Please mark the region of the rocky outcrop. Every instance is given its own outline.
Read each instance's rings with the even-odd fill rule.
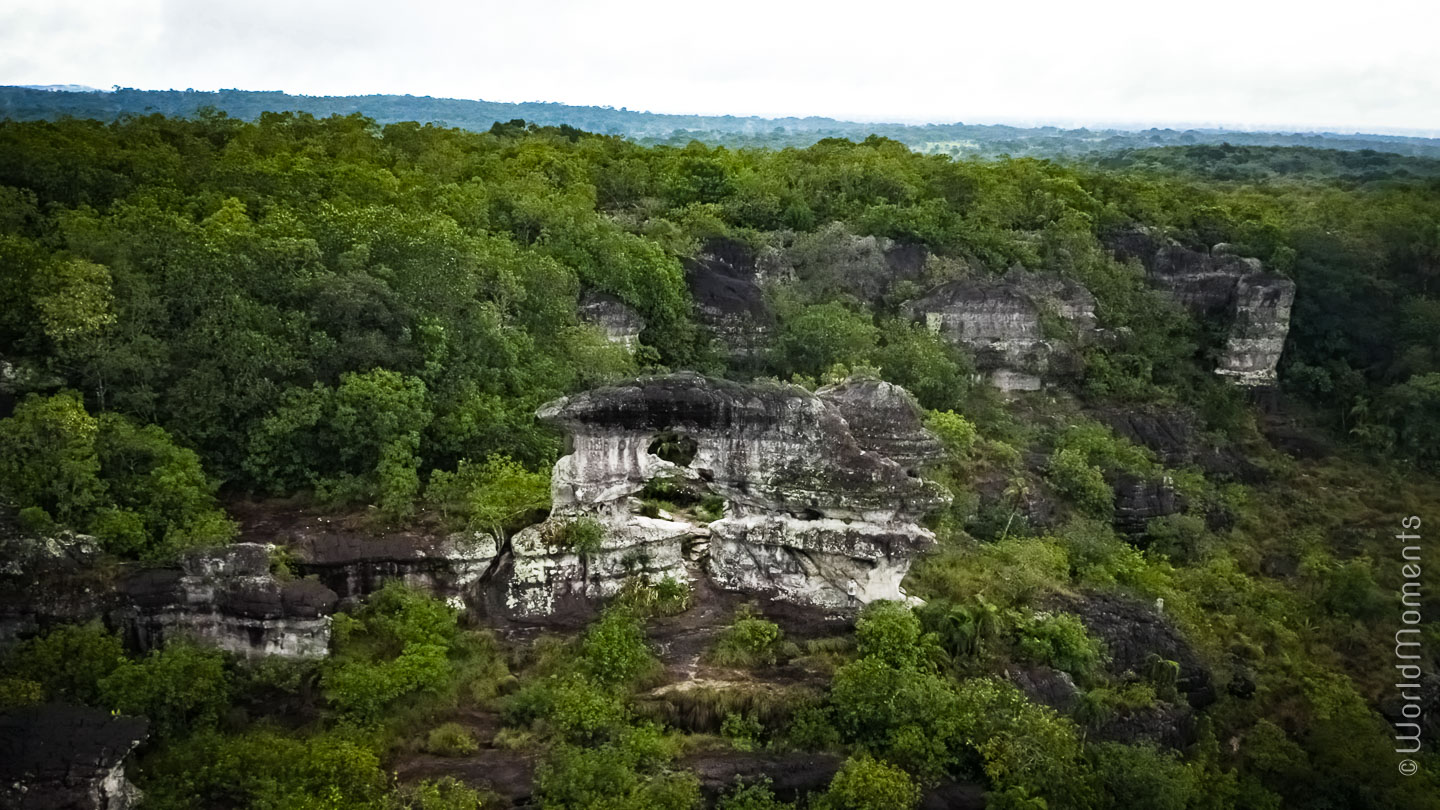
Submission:
[[[607,293],[590,290],[580,299],[580,315],[582,320],[600,329],[609,341],[620,344],[631,350],[638,346],[640,334],[646,328],[646,321],[639,313],[616,297]]]
[[[123,579],[118,587],[129,603],[119,611],[115,623],[123,628],[132,644],[141,649],[152,649],[175,637],[185,637],[242,656],[273,655],[290,658],[319,658],[327,654],[330,635],[330,616],[337,601],[335,592],[312,580],[283,580],[270,573],[269,547],[260,544],[239,543],[224,547],[194,551],[183,554],[178,568],[144,568]]]
[[[974,353],[979,367],[993,384],[1004,391],[1040,390],[1047,376],[1074,370],[1074,358],[1069,348],[1093,338],[1096,325],[1094,297],[1081,284],[1057,277],[1016,268],[1001,277],[971,277],[944,284],[906,307],[912,318],[925,323],[933,331]]]
[[[860,449],[891,459],[912,474],[941,456],[944,451],[938,439],[924,427],[923,413],[909,393],[899,386],[879,380],[852,378],[838,384],[816,390],[816,396],[836,409],[845,420]]]
[[[878,407],[897,414],[903,391],[869,383],[849,383],[817,396],[799,387],[780,384],[744,385],[684,373],[646,378],[557,400],[539,409],[538,417],[571,433],[572,452],[557,462],[552,477],[552,517],[514,537],[505,607],[520,616],[550,615],[569,602],[608,596],[629,576],[689,578],[697,572],[721,587],[829,609],[850,610],[872,600],[901,598],[900,582],[917,551],[933,543],[933,536],[917,524],[920,516],[945,502],[945,495],[878,451],[883,446],[905,449],[912,469],[924,460],[917,454],[935,440],[921,428],[914,404],[886,432],[873,425],[862,445],[841,412],[858,406],[868,390]],[[658,480],[674,498],[723,510],[723,515],[707,524],[699,512],[659,510],[644,495]],[[582,551],[569,545],[580,523],[600,527],[598,541]]]
[[[1178,694],[1197,710],[1214,702],[1216,694],[1211,671],[1195,650],[1163,615],[1158,607],[1118,595],[1091,592],[1078,596],[1056,598],[1051,607],[1078,615],[1089,632],[1105,644],[1110,657],[1109,668],[1115,676],[1145,675],[1155,655],[1162,660],[1175,662],[1180,667],[1175,686]]]
[[[361,597],[380,589],[387,581],[398,581],[444,598],[454,606],[461,607],[477,585],[494,568],[499,549],[494,537],[480,532],[456,533],[440,537],[412,534],[371,537],[343,530],[320,530],[293,538],[290,548],[298,572],[313,576],[343,598]]]
[[[53,704],[0,710],[0,806],[8,810],[127,810],[137,804],[141,794],[126,778],[125,760],[146,736],[147,722],[142,718],[122,717],[91,708]]]
[[[731,362],[742,366],[751,365],[758,361],[775,328],[775,318],[758,284],[755,252],[746,243],[727,238],[714,238],[707,241],[699,254],[684,263],[686,282],[695,304],[698,320],[711,334],[719,353]]]
[[[867,302],[876,302],[887,296],[898,282],[918,283],[922,279],[929,254],[922,245],[896,242],[886,237],[862,236],[851,233],[842,223],[831,223],[809,233],[784,232],[775,235],[774,240],[757,254],[757,271],[760,278],[793,281],[803,284],[806,290],[819,297],[843,293]]]
[[[66,531],[47,536],[37,536],[24,532],[13,519],[14,513],[0,507],[0,651],[21,639],[61,624],[82,623],[100,618],[123,603],[113,586],[113,570],[100,567],[101,551],[96,538]]]
[[[1179,513],[1183,508],[1182,500],[1169,477],[1147,478],[1131,474],[1121,474],[1112,483],[1114,494],[1114,525],[1117,530],[1132,537],[1144,534],[1147,524],[1150,520]]]
[[[1108,242],[1118,259],[1135,258],[1142,264],[1152,284],[1165,292],[1197,317],[1225,319],[1230,327],[1216,373],[1243,387],[1273,387],[1277,378],[1276,370],[1282,353],[1295,294],[1295,283],[1284,276],[1265,272],[1259,260],[1235,255],[1230,245],[1218,244],[1208,251],[1191,250],[1149,229],[1133,228],[1111,235]]]

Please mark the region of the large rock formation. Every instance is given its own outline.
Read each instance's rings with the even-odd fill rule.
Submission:
[[[1134,228],[1113,234],[1108,241],[1118,258],[1135,258],[1143,265],[1152,284],[1167,293],[1199,318],[1226,318],[1230,329],[1216,372],[1243,387],[1273,387],[1277,378],[1276,370],[1288,332],[1290,314],[1295,295],[1295,283],[1284,276],[1264,271],[1258,259],[1236,256],[1229,245],[1218,244],[1208,251],[1191,250],[1148,229]]]
[[[463,606],[466,598],[494,567],[500,551],[493,536],[481,533],[456,533],[441,537],[413,534],[390,535],[374,538],[345,531],[319,531],[294,538],[290,547],[298,572],[315,577],[343,598],[362,597],[379,589],[389,581],[398,581],[444,598],[457,608]]]
[[[125,630],[133,644],[142,649],[155,648],[171,638],[184,637],[244,656],[274,655],[291,658],[319,658],[327,654],[330,635],[330,617],[337,600],[335,593],[318,582],[307,580],[283,580],[270,573],[269,547],[260,544],[241,543],[185,553],[177,568],[147,568],[135,572],[120,582],[119,591],[128,599],[128,605],[120,610],[115,623]]]
[[[942,285],[906,307],[913,318],[956,344],[973,351],[978,365],[994,385],[1005,391],[1040,390],[1047,375],[1073,370],[1073,356],[1068,346],[1090,340],[1096,328],[1095,299],[1081,284],[1055,276],[1029,272],[1019,267],[1000,277],[970,277]]]
[[[814,294],[844,293],[866,301],[880,301],[899,281],[920,282],[929,254],[922,245],[895,242],[887,237],[853,235],[842,223],[831,223],[809,233],[783,232],[775,235],[774,242],[760,251],[756,259],[759,277],[798,281]]]
[[[934,540],[916,521],[945,500],[942,492],[911,474],[934,443],[921,424],[918,408],[900,390],[882,383],[854,382],[812,394],[798,387],[778,384],[744,385],[681,373],[602,388],[546,404],[537,416],[570,432],[573,451],[555,464],[552,487],[553,511],[548,521],[515,537],[505,606],[513,615],[540,616],[563,610],[566,604],[614,594],[627,576],[691,578],[693,566],[723,588],[753,592],[786,601],[845,611],[875,599],[902,597],[899,584],[916,552]],[[669,499],[723,508],[723,516],[706,524],[700,513],[662,510],[644,500],[660,481]],[[856,435],[842,414],[869,402],[885,415]],[[600,525],[603,540],[582,552],[568,545],[579,521]],[[879,452],[886,447],[902,453],[905,467]]]
[[[684,263],[687,284],[695,304],[698,319],[710,332],[721,354],[734,363],[744,366],[756,362],[774,331],[775,319],[757,282],[756,255],[749,246],[737,239],[715,238],[706,242],[700,253]]]
[[[60,624],[81,623],[100,618],[123,602],[113,587],[113,570],[100,567],[101,551],[96,538],[67,531],[41,537],[22,530],[14,519],[14,512],[0,506],[0,651],[22,639]]]
[[[646,326],[644,318],[635,310],[614,296],[603,292],[589,291],[580,299],[580,315],[582,320],[600,329],[609,341],[623,345],[627,349],[633,350],[639,343],[639,336]]]
[[[143,718],[121,717],[100,710],[57,704],[6,709],[0,712],[0,808],[7,810],[129,810],[141,796],[125,775],[125,760],[145,737],[147,724]]]

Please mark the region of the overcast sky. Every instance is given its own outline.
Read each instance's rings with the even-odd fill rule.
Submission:
[[[680,0],[552,1],[258,0],[5,0],[0,5],[0,84],[77,84],[155,89],[265,89],[317,95],[393,93],[507,101],[551,101],[663,112],[752,115],[822,115],[854,120],[1214,126],[1440,134],[1440,0],[1370,0],[1339,5],[1323,0],[1211,0],[1181,4],[1164,0],[879,2],[755,0],[701,3]]]

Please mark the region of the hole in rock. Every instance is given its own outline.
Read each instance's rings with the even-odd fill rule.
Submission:
[[[794,517],[803,521],[810,521],[819,520],[824,518],[824,514],[818,510],[813,508],[807,508],[793,514]]]
[[[664,432],[656,436],[649,445],[648,452],[668,462],[684,467],[689,466],[695,457],[699,446],[694,439],[672,432]]]

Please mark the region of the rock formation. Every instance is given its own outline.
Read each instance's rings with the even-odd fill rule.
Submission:
[[[494,537],[480,533],[458,533],[442,537],[412,534],[391,535],[373,538],[342,530],[308,533],[293,539],[290,548],[295,557],[296,568],[301,574],[312,575],[343,598],[361,597],[380,589],[387,581],[396,580],[444,598],[456,607],[462,606],[466,597],[494,566],[499,551]]]
[[[1128,474],[1118,475],[1113,484],[1115,513],[1113,522],[1116,529],[1125,534],[1133,536],[1144,534],[1149,520],[1179,513],[1183,507],[1182,500],[1168,476],[1154,479]]]
[[[102,553],[95,538],[67,531],[48,536],[36,536],[21,530],[11,510],[0,507],[0,651],[23,638],[60,624],[81,623],[100,618],[122,603],[111,582],[111,572],[97,568]]]
[[[125,760],[146,736],[147,722],[142,718],[114,716],[102,710],[54,704],[13,708],[0,711],[0,806],[9,810],[127,810],[138,802],[140,793],[126,778]]]
[[[272,655],[291,658],[319,658],[327,654],[330,635],[330,616],[337,601],[335,593],[318,582],[307,580],[283,581],[270,573],[269,547],[257,543],[239,543],[228,546],[185,553],[178,568],[148,568],[137,571],[119,582],[119,589],[129,604],[120,610],[116,621],[139,649],[151,649],[179,635],[243,656]]]
[[[908,472],[923,462],[925,449],[939,447],[921,424],[919,410],[902,391],[882,383],[854,382],[812,394],[798,387],[778,384],[744,385],[682,372],[594,390],[543,405],[537,416],[571,433],[572,452],[558,461],[553,471],[551,518],[515,536],[505,607],[516,616],[541,616],[563,610],[565,604],[614,594],[628,575],[686,579],[702,574],[721,587],[829,609],[850,610],[875,599],[903,597],[899,584],[918,550],[933,543],[933,536],[916,523],[923,514],[945,503],[943,493]],[[884,415],[855,434],[842,414],[866,401]],[[598,546],[581,551],[568,545],[581,521],[601,528]],[[702,505],[693,511],[662,509],[644,499],[659,483],[668,500]],[[902,451],[907,467],[881,454],[882,447]],[[707,524],[701,513],[723,505],[723,515]]]
[[[710,331],[720,353],[732,362],[744,366],[758,360],[775,327],[775,319],[757,282],[756,256],[747,244],[733,239],[715,238],[707,241],[698,255],[684,263],[686,281],[695,304],[699,321]]]
[[[1040,390],[1047,375],[1070,370],[1072,357],[1067,343],[1082,343],[1094,335],[1096,323],[1094,297],[1082,285],[1066,279],[1017,268],[1000,277],[970,277],[942,285],[906,307],[913,319],[926,323],[930,329],[974,353],[979,367],[994,385],[1004,391]]]
[[[847,294],[864,301],[877,302],[890,292],[896,283],[904,281],[916,283],[921,280],[929,254],[923,246],[896,242],[888,238],[852,234],[842,223],[831,223],[810,233],[783,232],[775,235],[775,241],[761,250],[756,257],[757,275],[763,279],[793,280],[802,283],[808,292],[822,297],[834,293]]]
[[[646,325],[644,318],[636,311],[614,296],[604,292],[592,291],[581,297],[580,304],[580,315],[582,320],[599,328],[611,342],[621,344],[632,351],[639,343],[639,337]]]
[[[1273,387],[1277,378],[1276,370],[1288,332],[1290,313],[1295,297],[1295,283],[1286,277],[1264,271],[1258,259],[1236,256],[1229,245],[1217,244],[1209,252],[1192,250],[1147,229],[1134,228],[1112,235],[1108,241],[1117,258],[1134,258],[1140,261],[1153,285],[1167,293],[1199,318],[1227,318],[1230,330],[1216,372],[1242,387]]]

